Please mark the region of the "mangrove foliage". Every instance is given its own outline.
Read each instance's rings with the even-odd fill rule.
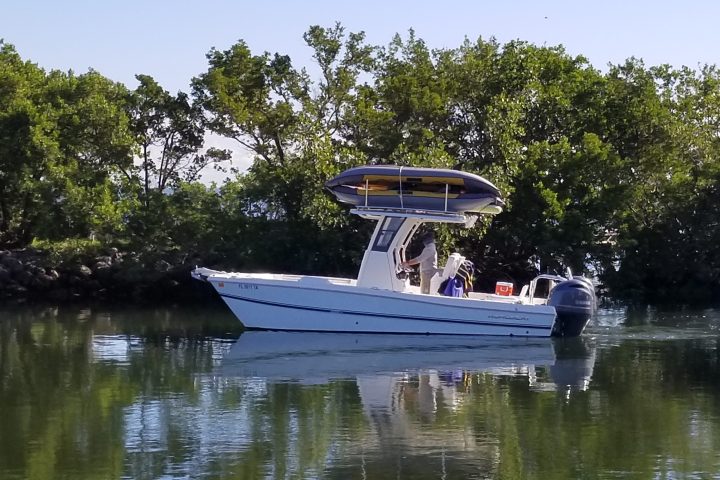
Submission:
[[[244,42],[209,50],[206,70],[190,80],[189,92],[168,92],[149,75],[139,74],[135,88],[110,80],[95,70],[80,74],[45,69],[20,56],[11,44],[0,43],[0,247],[7,249],[37,248],[67,256],[87,248],[99,253],[111,248],[188,267],[195,263],[241,269],[355,276],[372,225],[353,217],[323,190],[323,182],[345,169],[364,164],[392,164],[454,168],[483,175],[500,187],[508,204],[504,212],[470,230],[442,229],[438,232],[444,254],[458,249],[477,264],[480,288],[501,279],[522,283],[539,272],[561,272],[567,267],[597,276],[612,297],[649,301],[675,300],[698,302],[716,299],[720,293],[720,161],[720,72],[714,64],[696,68],[646,65],[637,57],[599,69],[583,57],[570,55],[560,46],[538,46],[522,41],[468,40],[455,48],[431,49],[411,31],[381,46],[368,44],[363,33],[349,33],[339,24],[326,28],[312,25],[302,37],[314,59],[313,65],[298,65],[288,55],[253,50]],[[232,168],[229,151],[213,147],[213,138],[229,138],[252,163],[245,172]],[[200,173],[212,167],[226,169],[228,179],[220,184],[202,183]]]

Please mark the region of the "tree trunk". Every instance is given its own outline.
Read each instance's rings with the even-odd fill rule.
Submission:
[[[32,212],[32,193],[26,193],[23,202],[22,212],[20,218],[20,227],[17,236],[17,240],[18,246],[24,247],[30,244],[34,235],[34,220]]]
[[[3,194],[0,198],[0,237],[7,233],[9,228],[9,216],[10,218],[9,210],[5,196]]]
[[[144,205],[147,211],[149,209],[149,168],[148,149],[146,143],[143,147],[143,158],[144,180]]]

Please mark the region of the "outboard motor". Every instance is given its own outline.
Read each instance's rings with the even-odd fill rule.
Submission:
[[[573,280],[578,280],[584,282],[588,287],[592,293],[593,305],[593,313],[597,310],[598,306],[597,305],[597,298],[595,292],[595,288],[592,282],[592,280],[584,276],[573,276]]]
[[[556,311],[556,316],[551,335],[562,337],[579,336],[594,312],[596,303],[594,289],[589,280],[576,278],[560,282],[550,293],[547,304],[554,307]]]

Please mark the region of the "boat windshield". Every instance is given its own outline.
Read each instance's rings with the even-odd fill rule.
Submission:
[[[380,229],[375,242],[372,248],[372,251],[387,252],[394,238],[405,219],[401,217],[385,217],[382,222]]]

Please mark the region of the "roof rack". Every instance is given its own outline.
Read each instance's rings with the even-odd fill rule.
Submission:
[[[350,210],[351,213],[361,216],[363,218],[376,220],[385,216],[393,217],[416,218],[428,222],[452,223],[465,224],[468,228],[472,226],[477,219],[477,215],[470,215],[462,213],[400,208],[374,207],[368,207],[360,206]]]

